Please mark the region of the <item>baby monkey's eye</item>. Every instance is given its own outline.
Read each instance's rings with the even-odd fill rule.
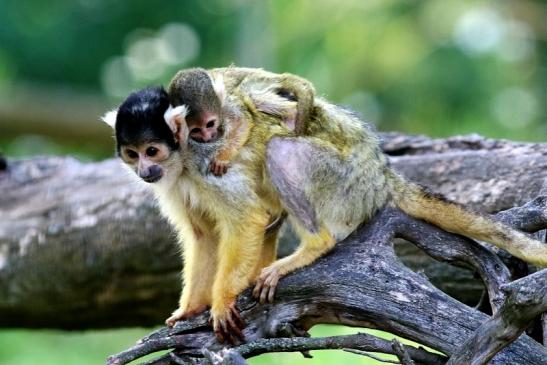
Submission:
[[[138,153],[132,150],[128,149],[125,152],[128,158],[133,159],[139,158],[138,157]]]
[[[214,119],[210,120],[206,125],[206,128],[211,128],[215,126],[215,124],[216,120]]]
[[[194,128],[190,130],[190,133],[193,134],[199,133],[201,132],[200,128]]]
[[[154,147],[148,147],[146,151],[147,156],[151,157],[155,156],[158,152],[158,149]]]

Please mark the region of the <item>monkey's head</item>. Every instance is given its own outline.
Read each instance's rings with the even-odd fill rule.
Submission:
[[[107,113],[102,119],[115,130],[116,150],[119,157],[145,182],[152,183],[159,181],[162,177],[169,173],[178,173],[180,169],[180,144],[186,142],[188,134],[184,118],[186,113],[185,108],[174,108],[170,107],[168,95],[162,87],[150,87],[131,93],[118,109]]]
[[[225,97],[225,93],[224,84],[222,79],[213,79],[209,72],[200,68],[195,68],[178,72],[173,79],[170,86],[169,92],[172,104],[186,106],[188,112],[186,116],[186,121],[189,131],[189,136],[195,141],[203,143],[214,142],[221,136],[223,125],[223,105]]]

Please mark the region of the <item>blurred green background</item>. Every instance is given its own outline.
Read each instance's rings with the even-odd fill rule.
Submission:
[[[167,84],[176,70],[190,66],[217,67],[232,64],[298,74],[311,80],[320,94],[337,103],[350,106],[383,131],[396,130],[439,137],[458,134],[479,133],[490,137],[544,142],[547,138],[547,6],[544,1],[386,0],[280,0],[276,1],[224,0],[196,1],[167,0],[160,2],[137,0],[0,0],[0,152],[9,158],[48,154],[70,154],[86,160],[102,159],[113,155],[111,131],[99,121],[99,116],[116,105],[132,90],[150,84]],[[107,355],[128,346],[150,329],[99,331],[83,333],[2,329],[0,333],[0,364],[101,364]],[[303,363],[343,363],[376,364],[373,360],[339,352],[326,352],[311,360],[302,360],[300,355],[270,355],[257,358],[252,364]],[[346,333],[349,329],[320,327],[315,334]]]

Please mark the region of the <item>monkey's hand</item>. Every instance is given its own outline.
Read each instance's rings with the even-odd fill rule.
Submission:
[[[277,265],[275,263],[263,269],[262,270],[257,280],[255,287],[253,291],[253,296],[260,301],[261,305],[267,302],[273,302],[276,289],[279,279],[283,276]]]
[[[235,305],[235,300],[232,303],[225,307],[218,309],[211,309],[211,319],[215,335],[218,341],[222,343],[226,341],[233,345],[244,342],[244,336],[242,331],[245,325],[245,324]]]
[[[165,323],[168,327],[172,327],[179,321],[187,319],[198,315],[202,313],[206,310],[208,306],[202,305],[192,309],[183,309],[179,307],[178,309],[174,311],[170,317],[166,319]]]
[[[230,165],[229,161],[225,160],[215,159],[213,160],[212,160],[209,166],[209,170],[216,176],[221,176],[225,174],[230,166]]]

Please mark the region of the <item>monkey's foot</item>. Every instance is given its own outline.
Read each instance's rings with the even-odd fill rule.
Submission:
[[[257,280],[255,287],[253,291],[253,296],[259,300],[261,304],[268,302],[273,302],[276,289],[279,280],[282,276],[281,272],[274,264],[263,269]]]
[[[226,341],[233,345],[244,342],[244,336],[242,331],[245,326],[245,324],[236,307],[234,301],[231,304],[224,308],[217,314],[216,311],[212,311],[211,318],[215,335],[217,339],[220,343],[224,343]]]
[[[207,306],[203,305],[199,306],[194,309],[190,310],[184,310],[181,308],[179,308],[173,312],[171,316],[167,319],[166,318],[165,324],[169,327],[173,327],[176,323],[176,322],[190,318],[198,315],[202,313],[206,310],[207,310]]]
[[[230,166],[230,165],[229,161],[221,160],[212,160],[210,164],[209,168],[212,173],[216,176],[221,176],[225,174]]]

